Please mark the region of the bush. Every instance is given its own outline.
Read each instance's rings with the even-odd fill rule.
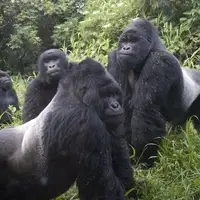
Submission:
[[[97,2],[98,1],[87,0],[84,10],[85,18],[79,22],[77,30],[73,35],[71,39],[71,44],[73,51],[70,56],[72,59],[81,59],[85,56],[90,56],[95,58],[106,64],[107,60],[107,53],[116,46],[118,37],[124,28],[129,23],[132,18],[141,17],[151,19],[158,28],[161,36],[168,50],[176,56],[184,66],[194,67],[198,68],[200,59],[199,49],[200,31],[199,27],[200,25],[200,2],[197,0],[187,0],[184,4],[180,1],[166,0],[167,1],[159,0],[155,1],[141,0],[117,1],[113,0]]]
[[[26,72],[34,70],[29,66],[34,63],[35,63],[36,59],[39,54],[39,52],[53,46],[61,48],[65,42],[69,47],[70,43],[70,35],[74,32],[77,23],[81,18],[83,16],[81,11],[84,5],[84,0],[43,0],[45,1],[39,0],[32,1],[30,0],[13,0],[11,1],[5,1],[0,4],[0,21],[1,25],[0,30],[2,38],[4,38],[0,44],[1,56],[0,65],[1,63],[2,68],[13,71],[12,73],[20,71],[23,75]]]

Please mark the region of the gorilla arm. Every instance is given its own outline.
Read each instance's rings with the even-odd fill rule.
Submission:
[[[5,91],[1,88],[0,89],[0,122],[3,123],[11,123],[12,119],[11,113],[6,102],[6,95]]]
[[[34,118],[38,116],[38,107],[42,104],[43,100],[43,96],[42,92],[41,87],[43,83],[38,79],[36,77],[36,79],[31,81],[27,89],[26,95],[25,98],[23,111],[22,115],[23,123],[27,122]],[[42,111],[43,107],[42,106],[40,111]]]
[[[116,77],[119,76],[120,67],[118,66],[117,59],[117,49],[114,50],[108,54],[108,64],[107,69],[118,82],[118,80],[120,78]]]
[[[12,88],[10,89],[6,92],[5,103],[7,106],[12,105],[18,110],[19,110],[19,106],[18,99],[17,95],[14,89]]]
[[[105,198],[110,199],[124,199],[124,189],[123,185],[126,181],[123,179],[121,185],[118,178],[118,177],[113,169],[112,156],[112,152],[110,144],[112,136],[107,131],[105,126],[95,114],[89,114],[89,118],[87,120],[81,128],[82,133],[78,135],[79,139],[78,145],[80,148],[80,144],[84,142],[84,146],[78,151],[81,152],[80,161],[80,167],[79,174],[77,180],[77,184],[79,188],[80,196],[81,199],[89,199],[93,194],[96,198],[101,195],[103,200]],[[130,176],[133,177],[130,166]],[[122,161],[121,165],[126,165],[126,163]],[[93,193],[94,190],[95,192],[98,187],[98,193]],[[118,143],[117,147],[123,144]],[[103,188],[107,188],[105,193]],[[92,109],[91,111],[88,110],[89,113],[92,113]],[[128,171],[124,171],[120,173],[125,173]],[[116,142],[119,142],[118,137]],[[118,152],[116,150],[116,157]],[[119,167],[118,170],[123,169]],[[126,183],[125,187],[128,185]],[[117,164],[114,166],[117,167]],[[118,171],[118,175],[120,174]],[[84,195],[87,194],[88,196]]]
[[[111,137],[112,155],[112,162],[115,174],[119,179],[121,183],[121,184],[126,191],[128,191],[135,186],[135,181],[133,177],[133,171],[131,167],[131,163],[129,157],[128,143],[127,142],[124,135],[123,127],[121,124],[120,126],[116,128],[116,130],[111,133],[109,133],[113,136]],[[137,193],[133,192],[131,193],[131,197],[135,197],[133,196]]]
[[[133,105],[137,105],[136,110],[138,106],[145,107],[157,104],[158,105],[162,105],[167,98],[170,90],[173,85],[176,81],[180,79],[181,70],[179,66],[179,64],[176,58],[171,54],[167,52],[157,51],[159,52],[152,52],[147,59],[141,73],[135,88],[136,95],[133,96]]]
[[[162,106],[165,106],[166,101],[169,97],[169,93],[171,88],[176,81],[180,84],[179,77],[180,79],[181,70],[178,62],[175,57],[171,54],[166,52],[159,51],[157,52],[152,52],[147,59],[135,87],[135,94],[132,98],[133,112],[131,122],[132,135],[131,136],[131,143],[136,150],[136,154],[143,154],[144,159],[148,159],[149,155],[156,154],[157,150],[154,146],[151,150],[147,150],[145,156],[142,151],[146,144],[154,142],[155,139],[162,137],[166,134],[165,129],[165,121],[161,112]]]
[[[126,81],[125,76],[123,71],[122,73],[122,69],[120,65],[117,61],[118,60],[117,57],[117,49],[113,50],[113,51],[109,53],[108,58],[108,64],[107,68],[108,72],[112,75],[122,88],[126,87],[125,86],[125,79]]]

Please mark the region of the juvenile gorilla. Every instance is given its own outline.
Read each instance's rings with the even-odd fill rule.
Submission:
[[[38,66],[39,73],[37,77],[33,80],[32,80],[27,89],[27,91],[25,95],[25,100],[22,113],[22,119],[24,123],[29,121],[33,119],[38,116],[41,111],[47,106],[57,92],[58,84],[60,80],[61,76],[64,72],[69,66],[68,61],[64,52],[58,49],[51,49],[42,53],[39,57],[37,66]]]
[[[1,172],[0,179],[0,193],[1,199],[30,200],[45,200],[53,198],[65,192],[76,180],[79,191],[80,200],[110,200],[125,200],[124,190],[132,188],[134,184],[133,176],[130,162],[127,143],[124,137],[123,126],[123,110],[121,106],[122,96],[120,88],[108,72],[97,62],[91,59],[86,59],[78,64],[73,64],[73,70],[67,71],[63,79],[60,81],[57,93],[45,109],[34,119],[20,126],[13,128],[2,129],[0,132],[0,167]]]
[[[167,121],[175,125],[184,123],[186,119],[192,115],[196,115],[200,118],[200,108],[198,104],[200,104],[200,80],[199,76],[200,72],[180,67],[180,64],[174,56],[166,50],[160,39],[156,28],[148,21],[144,19],[136,18],[127,27],[120,36],[118,44],[118,48],[109,54],[108,63],[108,70],[120,84],[123,89],[125,98],[124,104],[125,110],[125,120],[126,134],[129,142],[132,144],[136,151],[136,155],[141,162],[147,162],[150,167],[153,163],[154,159],[148,159],[152,156],[156,155],[158,145],[152,145],[152,143],[159,144],[160,138],[166,135],[165,125]],[[199,126],[199,121],[195,121],[195,127]],[[147,143],[151,143],[147,147]]]
[[[18,98],[16,93],[13,87],[12,81],[8,74],[5,72],[0,70],[0,123],[2,124],[7,123],[11,123],[12,121],[12,117],[11,112],[8,107],[10,106],[8,105],[12,105],[17,109],[15,110],[19,110]]]

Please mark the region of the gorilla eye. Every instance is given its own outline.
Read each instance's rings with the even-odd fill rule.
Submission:
[[[53,58],[51,60],[55,61],[59,59],[56,57],[52,57]]]
[[[139,39],[139,38],[135,36],[131,36],[130,39],[131,43],[132,41],[133,43],[138,41]]]
[[[117,93],[112,93],[108,96],[110,97],[114,97],[119,104],[122,105],[122,99],[120,97],[119,93],[115,92]]]
[[[147,41],[150,43],[152,43],[152,39],[149,35],[147,38]]]
[[[115,97],[115,99],[118,95],[116,93],[112,93],[108,96],[111,97]]]
[[[112,92],[107,95],[110,97],[119,97],[120,96],[118,92]]]
[[[137,42],[140,38],[139,37],[134,35],[135,34],[127,34],[126,36],[122,37],[121,42],[129,42],[133,43]]]
[[[49,63],[51,61],[55,61],[59,58],[55,57],[50,57],[52,58],[48,58],[44,59],[45,64],[46,63]]]
[[[106,91],[100,91],[99,93],[100,97],[102,97],[103,98],[108,96],[108,92]]]
[[[51,61],[51,59],[44,59],[44,62],[47,63]]]
[[[84,95],[86,93],[87,89],[86,85],[85,87],[84,85],[81,89],[80,87],[80,91],[81,95]]]
[[[120,42],[124,43],[128,41],[128,38],[126,37],[122,37],[120,41]]]
[[[132,40],[130,39],[134,36],[130,33],[128,34],[127,35],[128,40]]]

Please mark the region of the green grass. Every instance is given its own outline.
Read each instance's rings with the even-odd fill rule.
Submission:
[[[137,180],[143,180],[142,186],[140,186],[142,193],[141,200],[200,200],[200,137],[197,133],[193,128],[190,122],[188,122],[185,129],[181,131],[177,134],[171,131],[163,142],[160,148],[159,155],[159,160],[154,168],[147,170],[142,169],[140,166],[135,167],[134,171],[134,175]],[[20,104],[20,108],[22,108],[25,90],[26,90],[27,80],[23,80],[20,76],[15,76],[17,77],[13,77],[14,85],[18,95]],[[78,200],[77,189],[74,185],[73,187],[64,194],[56,199],[58,200]],[[14,114],[14,121],[12,125],[16,125],[21,124],[21,110]]]
[[[200,147],[200,139],[198,134],[194,130],[189,122],[188,122],[185,130],[178,134],[170,132],[167,138],[163,142],[160,149],[159,156],[159,161],[156,166],[156,167],[149,170],[144,171],[137,169],[136,172],[136,177],[141,177],[146,179],[146,183],[143,192],[143,199],[162,200],[160,199],[169,200],[191,200],[195,198],[198,194],[200,190],[200,152],[199,145]]]

